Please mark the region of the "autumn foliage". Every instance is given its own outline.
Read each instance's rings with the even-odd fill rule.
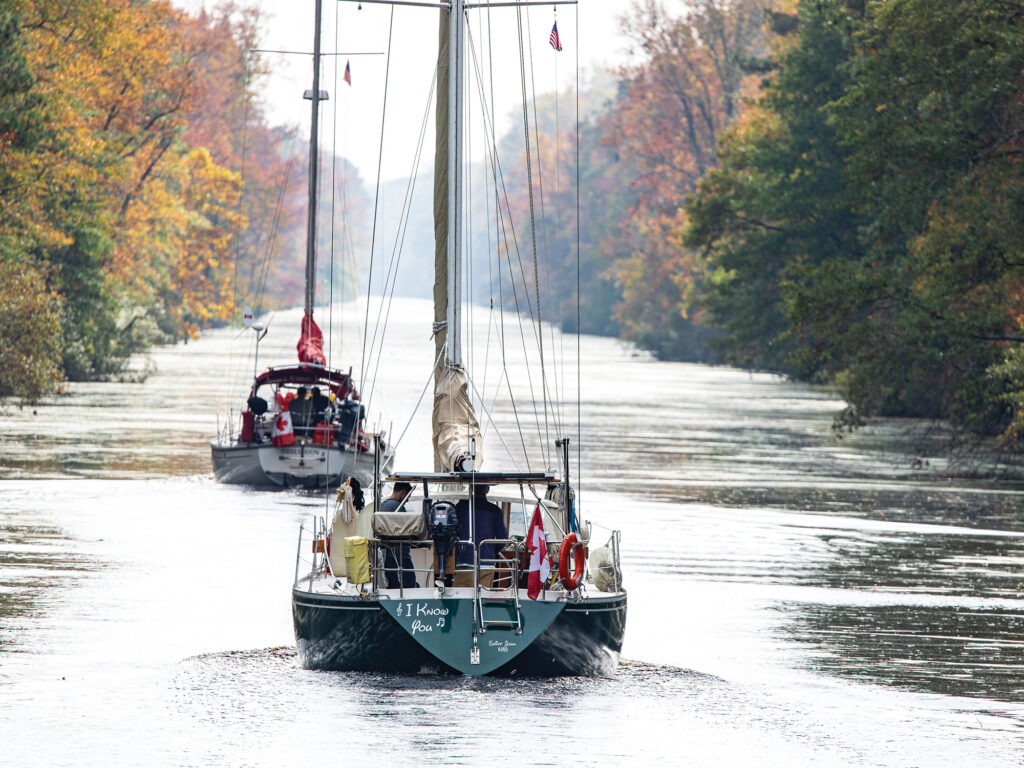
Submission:
[[[852,427],[875,415],[945,418],[966,431],[1003,434],[1007,446],[1024,447],[1024,368],[1021,364],[1022,209],[1022,68],[1024,64],[1024,6],[992,0],[888,0],[832,0],[801,3],[775,62],[777,72],[751,110],[720,142],[718,167],[706,175],[690,207],[685,244],[699,249],[717,274],[704,299],[733,362],[763,366],[839,386],[849,405],[838,424]]]
[[[45,372],[46,387],[9,377],[2,382],[0,393],[36,397],[61,377],[90,378],[118,372],[129,355],[151,341],[187,338],[234,315],[238,275],[264,274],[281,243],[275,235],[301,224],[293,199],[281,199],[290,152],[300,151],[285,131],[268,127],[253,89],[261,67],[249,51],[254,45],[259,23],[256,13],[226,3],[213,12],[190,15],[163,1],[15,0],[0,10],[0,259],[7,275],[19,274],[19,295],[0,298],[0,318],[29,305],[40,319],[35,325],[40,358],[34,370]],[[51,317],[59,318],[56,345],[43,338]]]
[[[834,386],[848,401],[836,428],[852,428],[877,415],[946,418],[965,433],[1001,434],[1006,447],[1024,450],[1024,268],[1022,146],[1024,6],[998,0],[777,0],[769,4],[742,0],[701,0],[673,16],[651,0],[642,0],[626,13],[622,27],[634,44],[635,63],[618,71],[617,89],[581,122],[579,303],[601,311],[582,314],[583,330],[617,333],[667,359],[725,361]],[[576,263],[575,248],[550,249],[551,285],[567,284]],[[522,173],[513,207],[525,208]]]

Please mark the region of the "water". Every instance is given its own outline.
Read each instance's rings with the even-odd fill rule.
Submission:
[[[947,434],[937,425],[884,422],[840,441],[830,431],[839,403],[823,391],[729,369],[659,363],[606,339],[582,339],[582,516],[621,528],[630,604],[624,662],[614,679],[504,680],[310,672],[296,666],[289,609],[298,524],[325,507],[319,496],[216,485],[210,475],[208,442],[252,376],[251,338],[219,330],[194,343],[153,351],[157,372],[143,384],[81,384],[32,410],[8,406],[0,425],[0,765],[304,765],[333,762],[561,765],[585,755],[583,763],[715,766],[1024,766],[1024,498],[1020,467],[976,453],[946,457]],[[394,437],[404,430],[432,365],[428,306],[403,300],[393,309],[371,412]],[[519,442],[515,421],[543,429],[544,412],[521,396],[514,411],[504,398],[497,325],[479,310],[467,354],[479,386],[497,423],[484,442],[490,466],[509,466],[502,445]],[[398,448],[401,468],[429,467],[428,395]],[[292,360],[299,316],[282,312],[260,350],[262,363]],[[346,333],[345,364],[359,365],[357,310],[336,319],[335,334]],[[516,392],[540,391],[521,364],[508,360],[507,376]],[[576,339],[553,339],[546,349],[574,356]],[[547,386],[575,392],[575,368]],[[575,425],[575,405],[547,418]]]

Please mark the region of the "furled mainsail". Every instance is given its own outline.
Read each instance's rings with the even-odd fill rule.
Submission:
[[[435,391],[432,418],[435,471],[466,471],[472,468],[464,462],[473,458],[472,469],[481,469],[483,457],[481,435],[476,415],[468,395],[468,381],[465,371],[459,366],[446,366],[441,372]],[[475,445],[475,458],[470,455]]]

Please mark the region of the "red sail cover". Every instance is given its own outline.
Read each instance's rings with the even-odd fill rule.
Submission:
[[[323,351],[323,340],[321,331],[313,319],[312,314],[308,313],[304,315],[301,327],[301,335],[297,347],[299,363],[310,363],[322,365],[326,363]]]

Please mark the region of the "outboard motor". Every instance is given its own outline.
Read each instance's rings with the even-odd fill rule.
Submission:
[[[435,552],[437,559],[438,586],[443,589],[442,584],[450,586],[450,577],[444,573],[448,555],[453,552],[459,537],[459,521],[455,506],[449,502],[443,501],[438,501],[431,504],[427,510],[426,521],[429,534],[433,540]]]

